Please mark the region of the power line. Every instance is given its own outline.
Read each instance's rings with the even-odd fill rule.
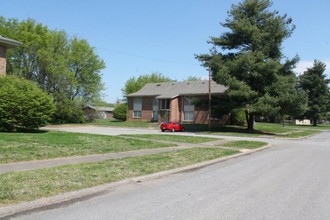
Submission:
[[[96,49],[100,49],[108,52],[118,54],[127,56],[134,57],[147,60],[151,60],[159,62],[168,63],[178,64],[182,65],[199,66],[201,66],[196,64],[191,63],[181,62],[174,61],[161,59],[153,57],[148,57],[140,55],[133,54],[120,51],[107,49],[105,48],[96,47]]]

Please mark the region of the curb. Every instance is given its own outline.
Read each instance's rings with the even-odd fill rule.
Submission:
[[[120,181],[105,184],[93,187],[70,192],[63,193],[57,195],[39,199],[33,201],[20,203],[21,204],[11,205],[0,208],[0,218],[8,217],[29,212],[43,208],[49,207],[72,201],[91,197],[99,195],[112,189],[121,186],[134,183],[140,183],[140,182],[159,178],[183,172],[190,171],[208,166],[225,161],[235,158],[251,154],[271,147],[271,143],[261,148],[251,150],[247,152],[244,152],[229,156],[212,160],[207,161],[183,167],[176,168],[147,175],[125,179]]]

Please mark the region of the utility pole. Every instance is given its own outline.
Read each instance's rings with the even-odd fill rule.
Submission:
[[[208,99],[209,103],[208,104],[208,129],[210,134],[211,130],[211,69],[209,66],[209,83],[208,87],[210,88],[208,88],[209,92],[208,90],[209,94]]]

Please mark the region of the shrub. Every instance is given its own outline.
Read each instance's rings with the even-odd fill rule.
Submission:
[[[122,121],[126,121],[127,119],[127,117],[128,107],[126,103],[122,103],[122,104],[117,105],[114,110],[113,115],[114,118]]]
[[[83,104],[79,101],[74,100],[70,100],[66,98],[63,98],[56,102],[56,111],[53,118],[52,123],[56,124],[71,123],[84,123],[85,119],[82,108]]]
[[[54,106],[51,97],[44,92],[33,83],[30,81],[11,76],[4,77],[0,77],[0,129],[7,131],[12,131],[18,128],[23,128],[34,129],[44,125],[50,120],[52,115],[54,111]]]

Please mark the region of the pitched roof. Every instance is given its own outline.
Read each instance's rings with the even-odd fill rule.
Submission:
[[[86,108],[90,108],[95,110],[96,111],[112,112],[114,111],[114,107],[110,107],[98,106],[94,106],[88,105],[84,107],[84,109]]]
[[[155,96],[158,99],[167,99],[174,98],[181,95],[203,95],[208,94],[209,90],[209,84],[208,80],[199,80],[195,81],[175,82],[151,83],[146,84],[143,88],[136,92],[131,94],[128,94],[127,97]],[[220,85],[213,81],[211,81],[211,94],[220,94],[224,93],[227,87]]]
[[[16,41],[12,39],[6,38],[0,35],[0,46],[5,46],[9,48],[16,46],[18,46],[22,44],[21,42]]]

